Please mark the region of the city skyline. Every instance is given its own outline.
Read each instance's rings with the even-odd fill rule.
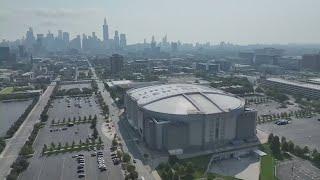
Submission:
[[[231,1],[213,1],[203,0],[199,2],[184,2],[177,0],[172,2],[167,0],[159,2],[142,0],[133,2],[123,0],[115,2],[95,0],[91,2],[86,2],[82,1],[78,2],[70,1],[66,2],[58,0],[53,3],[34,0],[30,2],[18,2],[13,1],[3,1],[3,9],[0,15],[0,23],[1,27],[0,34],[1,39],[13,40],[20,38],[24,35],[24,30],[31,26],[39,32],[44,33],[50,29],[54,32],[59,29],[63,29],[68,32],[71,32],[72,37],[83,33],[88,34],[92,32],[96,32],[98,37],[102,37],[101,26],[101,18],[106,17],[109,25],[109,32],[113,32],[118,29],[121,29],[128,34],[128,44],[140,42],[146,37],[149,42],[152,35],[158,40],[167,34],[169,38],[175,41],[179,40],[192,43],[201,42],[210,42],[216,44],[222,41],[229,42],[236,44],[265,44],[278,43],[282,44],[293,43],[320,43],[320,37],[317,33],[320,29],[317,23],[319,15],[317,8],[320,3],[319,1],[309,0],[303,2],[296,0],[292,1],[284,0],[280,2],[276,1],[267,1],[257,2],[250,0],[246,0],[239,3]]]

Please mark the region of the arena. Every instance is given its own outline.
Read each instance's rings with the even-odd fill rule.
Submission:
[[[256,122],[257,112],[253,110],[245,108],[245,104],[244,100],[231,94],[205,86],[189,84],[168,84],[164,85],[157,85],[128,90],[125,96],[125,100],[126,116],[129,122],[139,133],[144,142],[152,149],[163,151],[172,151],[179,150],[185,152],[220,148],[237,142],[238,143],[252,141],[256,139]]]

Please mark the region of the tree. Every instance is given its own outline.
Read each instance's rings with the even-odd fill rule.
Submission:
[[[55,149],[55,145],[52,141],[51,143],[51,148],[54,149]]]
[[[58,144],[58,150],[60,150],[62,146],[60,141]]]
[[[87,146],[91,143],[90,142],[88,138],[86,138],[86,144]]]
[[[305,146],[303,149],[303,153],[306,154],[310,152],[308,146]]]
[[[42,150],[42,154],[45,154],[43,153],[47,151],[47,149],[48,149],[46,144],[45,143]]]
[[[115,146],[119,145],[118,144],[117,140],[115,139],[112,140],[112,145]]]
[[[123,156],[123,162],[129,162],[131,160],[131,156],[127,153],[124,153]]]
[[[52,119],[51,124],[55,124],[55,119]]]
[[[98,136],[98,132],[96,128],[93,129],[93,134],[92,135],[95,140]]]
[[[180,160],[176,157],[178,156],[173,155],[169,155],[168,163],[171,165],[173,165],[179,161]]]
[[[187,162],[186,167],[186,172],[188,175],[192,175],[195,171],[195,168],[192,162]]]
[[[101,144],[102,144],[102,140],[100,136],[98,138],[98,143]]]
[[[117,150],[117,157],[121,159],[123,154],[120,150]]]
[[[71,147],[74,148],[75,144],[75,141],[73,140]]]
[[[69,145],[67,141],[65,144],[65,147],[63,148],[68,149],[69,147]]]
[[[294,153],[294,146],[295,146],[293,142],[290,140],[288,143],[288,151],[292,153]]]
[[[282,151],[286,151],[285,152],[289,151],[289,146],[287,142],[285,140],[281,145],[281,147]]]
[[[301,156],[299,157],[303,156],[303,151],[297,144],[294,149],[294,152],[297,156]]]
[[[273,136],[274,138],[273,133],[270,133],[268,137],[268,142],[270,145],[273,141]]]
[[[130,174],[131,173],[134,171],[136,170],[134,169],[136,169],[134,165],[130,164],[127,166],[127,170]]]
[[[89,120],[92,120],[92,115],[89,115]]]
[[[273,154],[278,155],[279,155],[281,151],[280,150],[280,146],[279,137],[277,136],[276,135],[273,139],[271,149],[273,153]]]

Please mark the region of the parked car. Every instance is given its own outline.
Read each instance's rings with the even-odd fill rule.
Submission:
[[[78,177],[81,178],[85,177],[85,174],[78,174]]]
[[[282,120],[278,120],[274,123],[277,125],[285,125],[289,124],[289,121],[284,119],[280,119]]]

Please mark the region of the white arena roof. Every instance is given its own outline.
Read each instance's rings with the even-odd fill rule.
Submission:
[[[210,114],[214,113],[227,112],[234,109],[240,108],[244,106],[244,101],[241,99],[230,94],[228,94],[220,90],[204,86],[197,85],[191,84],[167,84],[165,85],[159,85],[151,86],[129,90],[127,93],[131,96],[132,99],[136,101],[139,106],[144,108],[148,110],[162,113],[175,114]]]

